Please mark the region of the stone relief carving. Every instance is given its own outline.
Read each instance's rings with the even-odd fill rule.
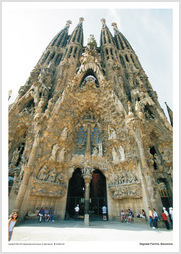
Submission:
[[[55,161],[60,162],[64,160],[64,155],[66,151],[65,148],[62,148],[62,150],[58,144],[54,144],[56,145],[53,145],[51,155],[49,159]]]
[[[112,151],[113,164],[114,162],[115,164],[119,162],[119,156],[115,148],[113,146]]]
[[[66,184],[64,183],[59,184],[55,183],[51,183],[51,181],[48,185],[46,182],[39,182],[35,180],[31,188],[30,193],[32,195],[40,196],[55,197],[61,197],[65,195],[66,188]]]
[[[122,185],[127,184],[140,183],[140,182],[136,176],[137,175],[132,174],[134,173],[128,172],[121,172],[113,175],[113,179],[112,183],[109,184],[112,185]]]
[[[57,175],[56,179],[56,183],[62,183],[62,182],[64,178],[63,179],[63,174],[61,173]]]
[[[113,163],[116,164],[120,162],[125,160],[125,155],[124,148],[121,146],[119,146],[119,149],[116,149],[114,146],[112,149],[112,155]]]
[[[109,186],[110,192],[111,190],[112,198],[114,199],[133,198],[141,198],[142,196],[141,184],[140,181],[134,173],[130,172],[126,172],[122,171],[123,172],[115,173],[117,174],[114,173],[110,183]]]
[[[45,181],[47,178],[47,167],[45,164],[40,170],[38,174],[37,179],[39,179]]]
[[[124,149],[121,145],[119,148],[120,157],[120,161],[124,161],[125,159],[125,154]]]
[[[169,168],[173,166],[172,163],[172,155],[170,151],[165,152],[167,151],[165,151],[161,153],[162,159],[163,159],[163,163],[166,168]]]
[[[103,151],[102,142],[99,142],[98,145],[98,156],[101,157],[103,156]]]
[[[98,150],[95,146],[93,149],[93,154],[91,155],[96,156],[98,155]]]
[[[62,148],[59,152],[58,150],[57,156],[57,160],[58,162],[62,162],[64,160],[64,156],[66,151],[65,148]]]
[[[116,133],[114,129],[109,126],[111,125],[108,125],[108,137],[109,141],[111,139],[116,139],[117,137]]]
[[[112,197],[113,199],[117,199],[132,198],[140,198],[142,197],[142,193],[141,186],[140,184],[133,184],[131,185],[127,185],[113,186],[109,186],[110,192],[111,190]]]
[[[53,144],[52,151],[50,158],[52,160],[56,160],[56,158],[57,152],[60,148],[58,144],[55,144],[54,146]]]
[[[51,171],[47,174],[48,179],[47,177],[47,181],[54,182],[56,177],[56,173],[55,170],[53,170]]]
[[[160,157],[156,154],[155,153],[154,158],[155,162],[157,166],[157,170],[162,171],[163,171],[163,168]]]
[[[65,141],[67,138],[68,133],[68,129],[69,128],[65,127],[62,132],[60,138],[60,140]]]
[[[166,186],[164,182],[161,182],[157,184],[159,190],[167,190]]]

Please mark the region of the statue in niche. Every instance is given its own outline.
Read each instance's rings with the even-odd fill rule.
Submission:
[[[121,145],[119,148],[120,157],[120,161],[124,161],[125,160],[125,156],[124,149]]]
[[[98,150],[95,146],[93,149],[93,154],[91,155],[96,156],[98,155]]]
[[[109,135],[108,139],[116,139],[117,136],[115,130],[108,125],[108,135]]]
[[[47,176],[48,176],[47,181],[54,182],[56,177],[56,173],[55,170],[53,170],[49,172]]]
[[[99,141],[98,146],[99,151],[98,156],[101,157],[103,156],[102,143],[101,141],[100,143]]]
[[[57,161],[60,162],[64,160],[64,156],[66,151],[65,148],[62,148],[59,152],[58,150],[57,157]]]
[[[63,174],[61,173],[59,174],[58,175],[56,179],[56,183],[62,183],[63,179]]]
[[[38,175],[38,179],[43,180],[45,181],[47,177],[47,167],[45,164],[40,171]]]
[[[68,129],[69,128],[65,127],[62,132],[61,135],[60,140],[64,141],[65,140],[67,139]]]
[[[53,145],[52,149],[52,153],[50,159],[55,160],[56,160],[56,157],[58,149],[60,149],[60,148],[58,144],[54,144],[56,145]]]
[[[113,163],[118,163],[119,161],[119,157],[117,153],[115,148],[113,146],[112,150],[112,153]]]

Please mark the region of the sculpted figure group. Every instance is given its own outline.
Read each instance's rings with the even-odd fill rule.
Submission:
[[[37,176],[38,181],[39,180],[53,182],[58,183],[62,183],[63,179],[63,175],[62,173],[56,174],[56,170],[55,169],[53,170],[48,171],[48,168],[45,164],[40,170]]]

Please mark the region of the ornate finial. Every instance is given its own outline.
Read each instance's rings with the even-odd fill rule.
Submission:
[[[79,20],[80,23],[83,23],[84,19],[83,17],[80,17]]]
[[[70,20],[69,19],[66,23],[66,27],[68,27],[69,29],[70,25],[71,23],[72,25],[72,21]]]
[[[101,20],[102,24],[105,24],[106,22],[106,21],[103,17]]]
[[[90,38],[89,36],[87,46],[89,49],[95,49],[97,46],[96,39],[95,41],[94,35],[90,34]]]
[[[116,22],[113,22],[112,25],[115,30],[117,30],[118,29],[117,24]]]

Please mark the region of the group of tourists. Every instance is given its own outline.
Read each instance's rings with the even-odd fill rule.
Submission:
[[[39,210],[38,206],[35,211],[35,212],[39,218],[39,222],[41,222],[43,218],[47,222],[51,221],[54,222],[54,214],[52,206],[50,209],[47,207],[44,209],[42,206],[40,210]],[[162,218],[165,223],[167,229],[173,229],[173,209],[174,208],[170,207],[168,212],[165,207],[163,207],[161,217],[162,215]],[[150,226],[153,230],[157,228],[157,222],[160,221],[159,216],[155,208],[151,209],[152,208],[148,207],[149,213],[149,218]],[[12,236],[13,230],[18,218],[18,212],[14,212],[9,216],[8,225],[8,241],[10,241]],[[121,214],[121,220],[122,222],[126,222],[130,224],[133,220],[134,215],[132,211],[129,209],[125,210],[127,211],[121,210],[120,216]],[[107,219],[107,207],[103,205],[102,209],[103,219],[103,221],[106,215],[106,221]],[[79,211],[80,209],[78,203],[77,206],[74,208],[75,212],[75,219],[78,220]],[[142,213],[138,213],[137,218],[146,218],[146,214],[143,208],[141,212]]]
[[[122,223],[125,222],[129,224],[133,221],[134,214],[133,213],[130,209],[125,210],[127,211],[121,210],[120,216],[121,214],[121,221]]]
[[[161,217],[162,215],[162,218],[165,223],[167,229],[170,230],[168,229],[173,229],[173,209],[171,206],[169,209],[169,214],[165,207],[163,207]],[[148,208],[149,212],[150,226],[152,229],[156,229],[157,227],[157,222],[160,221],[157,211],[156,211],[154,207],[152,211],[149,206]]]
[[[38,209],[40,208],[36,208],[35,214],[36,212],[39,216],[39,221],[41,224],[43,217],[46,222],[50,222],[50,221],[54,222],[54,214],[52,206],[50,209],[47,207],[44,209],[42,206],[40,210]]]

